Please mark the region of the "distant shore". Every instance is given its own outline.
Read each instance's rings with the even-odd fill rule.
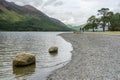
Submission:
[[[85,33],[79,34],[68,33],[64,33],[60,35],[62,36],[62,37],[73,45],[72,58],[71,62],[69,63],[65,66],[64,67],[57,70],[52,73],[48,78],[48,80],[120,80],[120,43],[120,35],[116,35],[98,34]]]

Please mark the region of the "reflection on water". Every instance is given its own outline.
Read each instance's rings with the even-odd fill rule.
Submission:
[[[13,70],[13,75],[14,73],[16,77],[25,76],[23,75],[33,74],[35,71],[35,65],[34,64],[32,65],[21,67],[15,67],[14,65]]]
[[[58,32],[0,32],[0,80],[46,80],[46,78],[50,73],[56,69],[57,69],[63,66],[71,60],[71,55],[70,50],[71,52],[72,48],[71,44],[67,42],[62,38],[59,36],[57,36]],[[12,61],[14,57],[15,57],[17,53],[21,53],[19,52],[26,52],[30,53],[35,54],[36,58],[36,65],[33,65],[22,68],[13,68],[12,65]],[[58,54],[49,54],[48,49],[52,46],[58,46]]]
[[[58,55],[58,53],[56,52],[51,52],[53,53],[49,53],[52,57],[53,55],[53,57]]]

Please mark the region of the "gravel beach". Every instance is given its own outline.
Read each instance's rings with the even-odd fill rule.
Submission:
[[[72,44],[73,48],[72,55],[72,59],[70,63],[69,63],[65,66],[64,67],[57,70],[52,73],[48,78],[48,80],[120,80],[120,35],[111,35],[99,34],[85,33],[77,34],[69,33],[65,33],[60,35],[66,40]]]

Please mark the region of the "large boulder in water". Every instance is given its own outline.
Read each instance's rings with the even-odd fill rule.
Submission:
[[[54,46],[49,48],[49,53],[58,53],[58,47]]]
[[[34,54],[26,53],[21,53],[17,54],[18,55],[14,58],[13,62],[13,66],[26,66],[31,64],[35,64],[36,58],[35,60],[35,55]]]

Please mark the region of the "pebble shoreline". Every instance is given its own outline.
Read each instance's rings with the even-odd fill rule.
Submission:
[[[47,80],[120,80],[120,35],[112,35],[98,34],[84,33],[78,34],[68,33],[64,33],[60,35],[66,40],[72,44],[73,48],[72,54],[72,58],[71,62],[67,64],[67,65],[62,68],[59,69],[55,71],[50,75],[49,75]]]

